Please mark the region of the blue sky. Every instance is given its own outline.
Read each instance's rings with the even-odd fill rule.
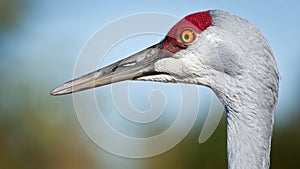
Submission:
[[[279,104],[276,118],[290,117],[290,114],[286,113],[285,108],[290,109],[298,105],[299,99],[299,87],[300,69],[298,65],[300,60],[300,32],[300,21],[298,17],[300,16],[300,1],[242,1],[205,1],[201,0],[181,1],[169,0],[161,1],[157,0],[147,1],[118,1],[112,0],[104,2],[98,1],[91,1],[83,3],[82,1],[62,1],[54,0],[52,1],[36,1],[32,6],[17,30],[5,36],[2,53],[6,59],[2,64],[6,67],[5,71],[10,72],[23,72],[19,78],[30,78],[38,81],[42,81],[50,86],[54,86],[71,78],[76,60],[81,48],[92,34],[102,27],[122,17],[134,14],[148,12],[156,12],[169,14],[181,18],[190,13],[211,9],[221,9],[240,16],[248,20],[261,30],[268,40],[272,48],[279,67],[281,75]],[[147,46],[144,44],[131,44],[129,42],[122,47],[124,55],[120,56],[114,56],[112,60],[106,62],[112,62],[118,59],[126,56]],[[142,39],[148,42],[145,44],[154,44],[162,37],[156,36],[146,36]]]

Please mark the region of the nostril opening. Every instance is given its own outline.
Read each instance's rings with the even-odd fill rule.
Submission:
[[[117,68],[119,66],[114,66],[111,71],[112,72],[114,72]]]

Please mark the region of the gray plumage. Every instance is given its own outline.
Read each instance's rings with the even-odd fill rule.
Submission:
[[[178,53],[172,58],[168,58],[161,60],[162,64],[156,63],[158,71],[162,71],[175,77],[174,81],[186,83],[193,83],[208,86],[213,90],[226,107],[227,121],[227,142],[228,164],[230,169],[256,169],[269,168],[271,141],[272,131],[274,119],[274,113],[277,101],[279,75],[276,63],[271,50],[266,40],[260,32],[251,24],[247,21],[237,16],[221,11],[215,10],[210,12],[213,18],[213,25],[199,35],[197,41],[187,49]],[[159,74],[155,78],[147,77],[141,79],[159,81]],[[182,69],[174,71],[168,67],[172,66]],[[162,81],[169,82],[169,78],[164,77]]]
[[[213,89],[225,105],[227,112],[227,146],[229,165],[230,168],[269,168],[271,143],[272,131],[274,119],[274,115],[278,94],[278,88],[279,74],[276,63],[271,50],[266,40],[258,30],[247,21],[238,17],[219,11],[211,11],[214,18],[214,24],[219,30],[218,34],[222,36],[223,43],[220,47],[222,54],[220,57],[224,67],[225,81],[222,86],[218,86],[222,83],[213,83],[217,85]],[[227,44],[224,48],[221,46]]]
[[[195,84],[208,86],[214,91],[226,108],[227,122],[227,137],[228,167],[232,169],[264,169],[269,168],[272,131],[274,120],[274,113],[277,102],[279,74],[276,63],[269,45],[263,35],[254,26],[244,19],[226,12],[215,10],[208,11],[212,18],[213,24],[197,36],[194,42],[190,44],[187,48],[176,53],[171,57],[161,57],[160,44],[156,45],[118,62],[88,75],[67,83],[59,87],[52,92],[53,95],[58,95],[65,94],[116,82],[130,79],[163,82],[175,82]]]

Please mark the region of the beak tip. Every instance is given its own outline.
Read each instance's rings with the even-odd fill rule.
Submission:
[[[56,92],[53,90],[49,93],[51,96],[57,96]]]
[[[53,89],[49,94],[52,96],[56,96],[59,95],[57,90],[56,89],[58,88]]]
[[[69,93],[71,93],[66,90],[68,89],[64,89],[60,86],[54,89],[50,92],[50,95],[55,96],[64,95]]]

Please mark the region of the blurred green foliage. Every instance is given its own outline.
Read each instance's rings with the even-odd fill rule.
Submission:
[[[99,168],[91,151],[93,150],[86,145],[93,144],[87,138],[80,134],[81,130],[75,116],[68,114],[71,109],[57,109],[57,107],[71,106],[70,103],[56,101],[50,99],[49,90],[45,84],[47,83],[40,83],[24,72],[15,69],[16,64],[22,65],[22,63],[17,62],[14,57],[3,58],[3,50],[0,50],[0,71],[1,84],[0,87],[0,169],[32,169],[37,168],[52,169],[56,168],[61,169],[67,169],[72,168],[76,169],[89,168]],[[26,18],[26,12],[30,1],[24,0],[0,0],[0,36],[17,30],[23,18]],[[4,42],[2,38],[0,41],[0,48]]]
[[[22,15],[25,9],[23,5],[25,5],[24,0],[0,0],[0,29],[7,29],[15,27],[21,19],[22,17]]]
[[[300,106],[297,111],[293,113],[297,115],[292,119],[290,119],[288,123],[284,126],[276,126],[275,124],[275,128],[273,134],[272,150],[271,157],[272,163],[271,161],[271,166],[273,169],[278,168],[300,168],[300,161],[299,163],[300,155]]]
[[[92,155],[87,146],[90,142],[87,138],[82,137],[81,130],[74,114],[68,114],[68,110],[62,109],[57,109],[57,106],[62,107],[70,107],[72,104],[65,103],[63,104],[58,101],[51,100],[46,89],[39,90],[40,86],[36,86],[31,83],[22,82],[18,80],[13,80],[2,74],[1,79],[3,80],[0,89],[0,140],[0,169],[20,169],[47,168],[51,169],[55,168],[64,169],[75,168],[73,169],[88,168],[96,168],[96,164]]]

